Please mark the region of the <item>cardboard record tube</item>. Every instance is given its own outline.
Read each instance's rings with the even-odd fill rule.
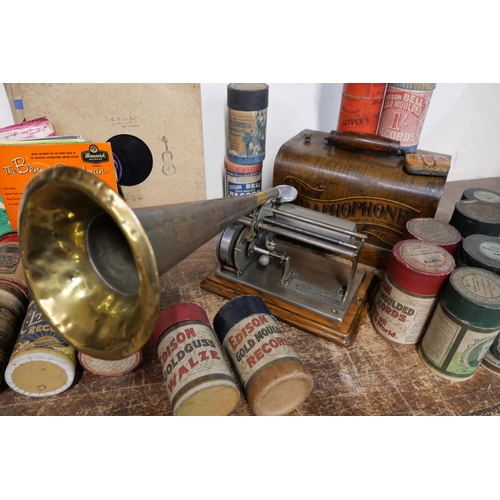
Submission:
[[[244,295],[231,300],[222,307],[214,318],[214,329],[231,360],[238,374],[248,401],[254,413],[261,416],[282,415],[290,413],[306,400],[313,388],[313,378],[307,369],[300,360],[282,332],[278,323],[260,296]]]

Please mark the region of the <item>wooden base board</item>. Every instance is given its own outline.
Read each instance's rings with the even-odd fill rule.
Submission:
[[[216,294],[225,298],[230,299],[246,294],[259,296],[264,300],[274,316],[286,323],[310,333],[345,347],[351,346],[367,313],[376,290],[376,276],[366,272],[356,295],[357,299],[353,301],[342,323],[333,323],[320,316],[265,294],[248,286],[232,282],[217,276],[214,271],[205,278],[200,285],[202,289]]]

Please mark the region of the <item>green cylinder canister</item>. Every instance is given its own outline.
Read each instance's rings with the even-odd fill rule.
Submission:
[[[473,376],[500,331],[500,276],[485,269],[470,267],[461,267],[453,271],[443,292],[440,301],[424,334],[419,350],[420,357],[425,366],[437,375],[452,381],[464,381]]]

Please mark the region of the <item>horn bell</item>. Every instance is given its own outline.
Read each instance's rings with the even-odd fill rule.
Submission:
[[[29,288],[33,298],[51,325],[61,336],[78,350],[91,356],[109,360],[122,359],[137,351],[146,343],[156,322],[159,309],[160,283],[154,252],[146,233],[137,217],[124,200],[99,178],[76,167],[56,167],[39,173],[28,184],[23,193],[19,216],[19,237],[21,254]]]

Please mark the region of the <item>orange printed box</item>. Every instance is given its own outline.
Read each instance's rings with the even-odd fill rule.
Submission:
[[[0,191],[13,232],[18,230],[18,215],[21,198],[24,190],[31,179],[38,173],[46,169],[61,166],[71,166],[81,168],[99,177],[118,193],[113,157],[110,143],[69,142],[53,143],[46,143],[26,142],[25,144],[15,143],[0,143]]]

